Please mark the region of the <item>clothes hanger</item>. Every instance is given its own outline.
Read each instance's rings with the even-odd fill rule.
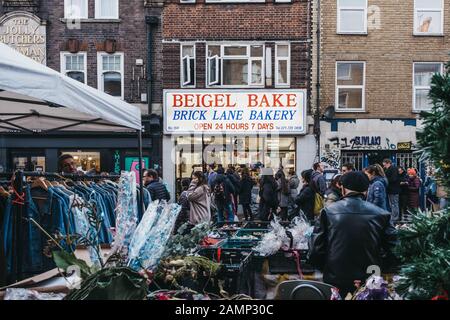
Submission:
[[[49,187],[46,183],[45,179],[41,178],[37,178],[33,180],[31,185],[31,189],[36,188],[41,188],[47,191],[48,191],[48,187]]]
[[[9,191],[8,193],[7,190],[4,189],[3,186],[0,186],[0,195],[6,197],[10,196],[9,195]]]

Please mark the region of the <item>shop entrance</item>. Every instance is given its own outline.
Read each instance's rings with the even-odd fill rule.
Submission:
[[[392,159],[394,155],[393,152],[384,150],[378,150],[376,151],[371,151],[367,152],[367,155],[368,165],[370,165],[378,164],[382,165],[384,159],[389,159],[394,160]]]

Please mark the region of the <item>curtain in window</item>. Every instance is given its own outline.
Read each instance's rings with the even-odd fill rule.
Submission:
[[[117,17],[118,19],[118,0],[99,0],[100,4],[100,16],[103,17]]]

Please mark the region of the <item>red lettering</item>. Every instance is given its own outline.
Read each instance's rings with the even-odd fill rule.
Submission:
[[[263,95],[262,100],[261,98],[261,102],[259,106],[260,107],[264,107],[263,104],[265,104],[265,107],[269,107],[269,105],[270,107],[269,102],[266,95]]]
[[[255,94],[248,94],[248,107],[257,107],[258,105],[258,96]]]
[[[231,96],[230,94],[226,94],[226,107],[236,107],[237,103],[234,103],[234,105],[231,105]]]
[[[195,107],[194,96],[191,94],[186,94],[185,97],[185,101],[186,103],[185,107]]]
[[[287,94],[287,103],[286,107],[296,107],[296,95],[294,94]]]
[[[201,105],[199,102],[199,106],[202,105],[200,106],[208,107],[212,107],[212,95],[208,94],[206,94],[202,96],[201,101]],[[206,97],[208,97],[208,102],[205,102]]]
[[[179,94],[174,94],[173,97],[173,103],[172,107],[182,107],[183,105],[183,96]]]
[[[274,94],[272,95],[273,97],[273,107],[283,107],[283,105],[281,101],[279,99],[284,95],[280,94]]]

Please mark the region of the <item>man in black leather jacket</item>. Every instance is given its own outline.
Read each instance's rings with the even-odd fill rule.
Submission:
[[[343,199],[323,209],[312,236],[309,257],[310,262],[322,271],[324,281],[340,289],[341,296],[344,298],[348,292],[354,293],[355,289],[354,284],[355,280],[365,281],[370,274],[366,273],[369,266],[377,266],[382,268],[385,257],[393,258],[392,251],[397,242],[397,233],[390,221],[392,217],[390,213],[364,200],[369,184],[368,178],[361,172],[349,172],[341,177],[342,190],[344,195]]]

